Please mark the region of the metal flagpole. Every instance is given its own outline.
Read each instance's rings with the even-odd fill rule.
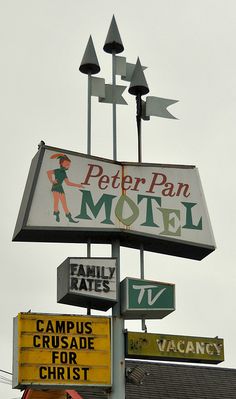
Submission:
[[[143,244],[141,244],[140,247],[140,275],[141,279],[144,279],[144,253]],[[143,331],[147,332],[147,328],[145,323],[145,319],[143,318],[142,317],[141,326]]]
[[[88,97],[88,101],[87,118],[87,154],[90,155],[91,155],[91,93],[91,83],[92,76],[91,78],[91,73],[88,73],[88,94],[87,92]],[[87,257],[90,258],[91,256],[91,240],[92,239],[88,238],[87,243]],[[87,310],[87,315],[91,315],[91,308],[88,307]]]
[[[87,154],[90,155],[91,155],[91,94],[92,96],[91,89],[91,79],[92,81],[91,73],[88,73],[88,101],[87,120]],[[87,242],[87,257],[91,257],[91,242],[90,237]],[[87,309],[87,313],[88,315],[91,314],[91,310],[89,309]]]
[[[142,110],[142,100],[141,96],[148,93],[149,89],[145,78],[139,58],[138,58],[130,84],[129,93],[136,96],[136,106],[137,104],[136,113],[137,130],[138,136],[138,162],[141,163],[142,161],[142,134],[141,130]],[[140,246],[140,275],[141,279],[144,279],[144,252],[143,243]],[[145,323],[145,319],[143,317],[142,322],[142,330],[146,332],[147,330]]]
[[[137,126],[138,140],[138,162],[141,163],[142,161],[142,138],[141,133],[142,135],[141,128],[141,120],[142,110],[141,95],[139,92],[136,97],[137,112],[136,117]]]
[[[116,63],[115,52],[113,49],[112,54],[112,97],[113,101],[112,105],[113,111],[113,160],[117,161],[117,134],[116,115],[116,106],[115,97],[116,79]]]
[[[142,161],[142,132],[141,127],[142,127],[141,123],[142,113],[142,104],[141,93],[138,93],[136,97],[137,110],[136,119],[137,123],[138,141],[138,162],[141,163]],[[143,244],[141,244],[140,247],[140,278],[144,280],[144,253]],[[143,319],[142,317],[141,327],[142,325],[142,330],[146,332],[147,330],[144,317]]]
[[[88,101],[87,118],[87,154],[90,155],[91,155],[91,73],[88,73]]]
[[[124,320],[121,316],[120,309],[120,244],[119,240],[114,240],[112,243],[112,256],[117,258],[117,292],[118,302],[112,309],[112,325],[113,359],[113,371],[112,369],[113,378],[112,391],[110,395],[111,399],[125,399],[125,372],[124,341]],[[113,160],[117,161],[117,144],[116,121],[116,101],[115,97],[116,85],[116,58],[115,54],[122,52],[124,49],[115,19],[115,17],[113,16],[107,36],[105,44],[103,48],[105,52],[112,54],[112,92],[113,122]]]
[[[113,348],[113,385],[111,397],[113,399],[121,399],[125,398],[125,365],[124,350],[125,352],[124,343],[124,320],[120,313],[120,241],[115,239],[112,243],[112,257],[115,257],[117,260],[117,273],[118,277],[117,282],[117,295],[118,301],[116,305],[112,308],[112,326]],[[116,66],[115,49],[112,52],[112,93],[113,101],[112,105],[113,111],[113,160],[116,161],[117,159],[117,135],[116,112],[115,92],[116,84]]]
[[[118,277],[117,282],[117,293],[118,301],[116,305],[112,309],[112,341],[113,351],[112,349],[113,357],[113,365],[112,376],[113,380],[112,385],[112,391],[110,395],[111,399],[125,399],[125,359],[124,354],[125,350],[124,345],[124,320],[120,313],[120,241],[115,239],[112,243],[112,257],[115,257],[117,260],[117,273]]]
[[[115,96],[116,88],[116,54],[121,53],[124,49],[124,47],[120,35],[116,21],[114,15],[113,15],[111,23],[108,32],[105,43],[103,47],[104,51],[112,55],[112,91],[113,99],[112,97],[113,111],[113,160],[117,160],[117,143],[116,120],[116,100]]]
[[[79,69],[80,71],[88,76],[88,90],[87,97],[88,95],[87,112],[87,154],[91,156],[91,107],[92,85],[92,74],[96,74],[100,72],[100,68],[95,50],[92,38],[90,35]],[[87,246],[87,257],[91,257],[91,241],[88,237]],[[87,308],[87,314],[90,315],[91,313],[91,308]]]

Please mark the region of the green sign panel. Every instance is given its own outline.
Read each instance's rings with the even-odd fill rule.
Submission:
[[[223,339],[215,338],[194,337],[159,334],[132,332],[128,332],[126,335],[126,357],[129,358],[145,359],[188,362],[193,363],[197,362],[200,363],[207,363],[216,364],[224,361],[224,344]]]
[[[154,281],[132,278],[126,277],[121,283],[121,314],[127,319],[137,319],[141,318],[152,319],[160,319],[164,317],[175,310],[175,288],[174,284],[163,283]]]

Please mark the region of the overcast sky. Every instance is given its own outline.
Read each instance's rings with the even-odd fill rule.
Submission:
[[[86,256],[86,245],[78,244],[17,243],[11,241],[31,160],[36,153],[38,143],[43,139],[47,145],[86,153],[86,140],[87,78],[78,70],[90,33],[92,35],[101,68],[100,76],[111,84],[111,56],[102,50],[112,16],[115,15],[125,49],[122,54],[128,62],[135,63],[138,56],[147,69],[145,73],[151,95],[180,100],[169,109],[179,120],[172,120],[153,117],[150,121],[143,123],[143,162],[197,165],[199,171],[217,246],[217,250],[200,262],[152,253],[145,253],[145,278],[176,284],[176,311],[164,319],[147,322],[148,332],[223,338],[225,346],[225,361],[216,367],[236,368],[235,324],[236,304],[235,300],[236,278],[235,212],[236,200],[235,167],[236,84],[235,25],[236,0],[156,0],[119,2],[111,0],[92,1],[70,0],[0,0],[0,62],[1,156],[3,171],[1,190],[1,279],[0,368],[10,372],[12,365],[12,319],[20,312],[31,310],[35,312],[85,314],[85,309],[56,304],[56,268],[66,257]],[[135,99],[126,91],[124,96],[129,106],[117,106],[118,136],[118,161],[137,161],[137,143],[135,119]],[[112,110],[110,105],[101,104],[92,98],[92,154],[112,159]],[[139,252],[131,249],[121,249],[121,276],[139,277]],[[21,393],[0,382],[0,395],[6,399],[19,397]],[[92,256],[110,256],[110,246],[92,246]],[[128,329],[140,332],[140,321],[125,323]]]

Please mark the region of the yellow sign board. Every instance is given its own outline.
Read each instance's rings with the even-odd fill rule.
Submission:
[[[111,386],[111,350],[110,327],[110,318],[106,317],[90,316],[61,315],[26,313],[21,313],[15,318],[14,325],[14,333],[13,388],[20,388],[28,386],[60,387],[60,386],[72,388],[79,385]]]
[[[157,360],[191,362],[218,364],[224,360],[224,344],[223,339],[217,338],[195,337],[148,333],[128,332],[126,335],[126,358],[148,359]]]

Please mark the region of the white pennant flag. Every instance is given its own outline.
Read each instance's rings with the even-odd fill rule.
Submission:
[[[103,97],[99,97],[99,102],[108,103],[114,104],[112,103],[123,105],[127,105],[127,103],[123,97],[122,98],[122,94],[126,88],[126,86],[116,85],[115,84],[114,97],[113,94],[113,85],[109,84],[106,84],[105,87],[105,96]]]
[[[105,80],[104,78],[92,77],[91,80],[91,94],[92,96],[101,97],[105,97]]]
[[[132,77],[135,67],[136,64],[134,64],[126,62],[126,57],[117,56],[115,57],[116,63],[116,70],[115,68],[116,75],[120,75],[122,80],[130,82],[132,78]],[[142,65],[142,70],[144,70],[148,68]]]
[[[109,84],[105,84],[105,79],[96,77],[92,77],[91,80],[91,95],[99,98],[99,102],[108,103],[113,103],[123,105],[127,105],[127,103],[123,97],[122,98],[122,94],[126,88],[126,86],[118,85],[115,86],[114,95],[114,101],[113,98],[113,85]]]
[[[179,119],[175,117],[167,110],[169,106],[178,102],[178,100],[174,100],[168,99],[152,96],[147,96],[146,99],[146,104],[144,104],[142,118],[145,119],[149,118],[150,116],[154,116],[166,118],[171,119]]]

